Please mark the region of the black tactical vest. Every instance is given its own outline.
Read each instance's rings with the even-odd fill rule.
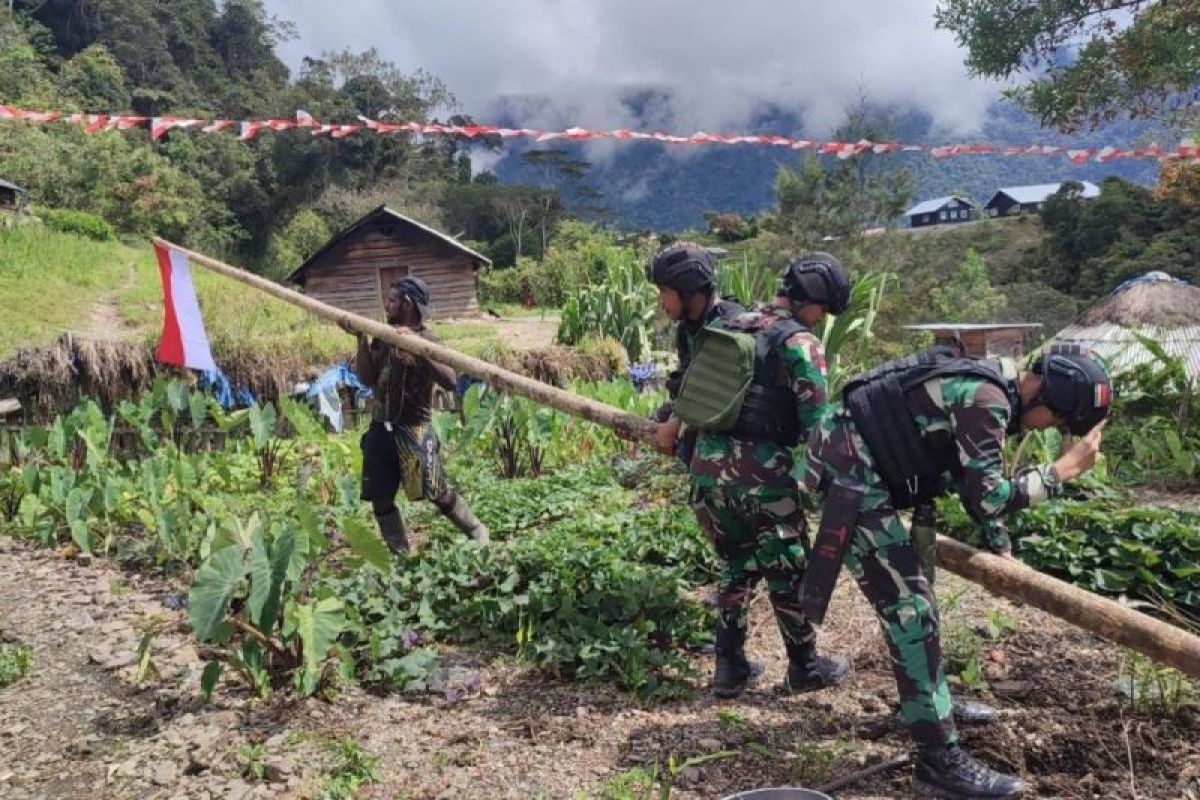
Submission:
[[[767,327],[757,328],[739,326],[735,320],[724,320],[724,326],[733,330],[743,330],[755,336],[754,379],[744,398],[739,416],[731,434],[735,437],[754,440],[770,440],[786,447],[795,447],[800,441],[802,433],[797,417],[797,402],[780,350],[789,337],[809,329],[793,319],[782,319]]]
[[[850,380],[843,389],[843,403],[869,448],[877,470],[888,487],[895,509],[906,509],[944,493],[943,476],[947,473],[957,476],[961,471],[956,441],[949,431],[922,435],[911,412],[907,397],[909,392],[931,380],[954,376],[971,377],[991,382],[1004,391],[1012,407],[1010,433],[1019,421],[1020,400],[1015,379],[1004,376],[998,362],[963,356],[955,348],[938,346],[913,355],[885,363]]]

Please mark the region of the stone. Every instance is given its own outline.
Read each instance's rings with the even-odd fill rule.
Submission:
[[[162,786],[168,786],[174,784],[178,777],[178,769],[174,763],[169,761],[163,761],[153,768],[150,778],[156,784]]]
[[[698,741],[697,744],[702,751],[711,752],[721,750],[723,746],[723,744],[720,740],[711,738],[706,738]]]
[[[696,783],[700,781],[701,777],[701,772],[699,768],[694,766],[683,767],[680,773],[681,778],[688,783]]]
[[[263,763],[264,773],[264,777],[270,782],[274,783],[285,781],[295,771],[295,767],[293,763],[290,759],[283,757],[269,759]]]
[[[253,793],[253,787],[241,780],[234,780],[228,784],[226,797],[230,800],[246,800]]]

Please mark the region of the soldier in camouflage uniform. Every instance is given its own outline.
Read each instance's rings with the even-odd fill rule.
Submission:
[[[764,362],[763,397],[775,398],[757,409],[765,419],[740,419],[731,433],[701,430],[690,463],[692,505],[703,530],[709,535],[723,564],[718,590],[714,694],[736,698],[763,668],[746,659],[747,608],[757,582],[765,578],[774,612],[790,660],[785,688],[793,692],[811,691],[841,682],[848,670],[846,659],[818,656],[813,626],[798,606],[798,588],[804,570],[807,541],[797,482],[790,474],[794,464],[791,449],[824,414],[826,398],[825,364],[819,339],[809,331],[829,311],[840,313],[848,302],[849,286],[840,264],[829,254],[816,253],[791,259],[781,274],[781,284],[774,303],[754,312],[745,312],[709,325],[771,338]],[[670,453],[686,430],[675,417],[659,426],[655,446]],[[780,427],[791,431],[791,435],[775,434]]]
[[[360,443],[363,452],[362,499],[370,501],[384,542],[395,552],[409,551],[405,521],[394,499],[402,488],[409,500],[426,499],[432,501],[439,511],[475,541],[485,545],[489,540],[489,530],[474,515],[467,504],[447,483],[437,438],[429,423],[434,382],[450,391],[456,386],[453,369],[400,349],[380,340],[368,340],[363,334],[343,324],[343,328],[359,338],[355,368],[362,382],[372,390],[372,420]],[[420,278],[410,277],[395,281],[386,293],[384,304],[387,321],[402,332],[413,333],[435,342],[436,338],[423,325],[429,313],[429,289]]]
[[[1055,496],[1061,484],[1089,470],[1095,460],[1111,396],[1107,373],[1097,360],[1076,351],[1050,351],[1019,377],[1013,369],[1000,380],[963,372],[963,362],[986,363],[960,357],[958,366],[918,374],[914,356],[897,369],[887,364],[865,375],[860,385],[883,386],[886,381],[869,376],[892,373],[902,394],[858,394],[853,380],[833,411],[810,436],[804,481],[808,492],[826,494],[824,514],[814,547],[810,578],[820,573],[823,558],[840,559],[831,543],[840,540],[847,566],[878,615],[893,660],[903,719],[919,750],[914,779],[920,789],[939,797],[1007,798],[1020,796],[1025,788],[1019,779],[990,770],[958,747],[947,681],[942,669],[935,600],[917,553],[897,510],[940,493],[940,487],[922,489],[915,474],[951,473],[967,510],[984,525],[988,547],[1007,555],[1011,547],[1002,525],[993,524],[1005,515]],[[1065,426],[1081,438],[1053,464],[1028,468],[1010,479],[1005,476],[1002,449],[1007,432]],[[920,441],[920,471],[899,468],[905,457],[887,437],[901,425],[885,406],[911,420]],[[813,608],[805,584],[804,606],[819,620],[824,612]],[[879,414],[884,426],[876,428],[868,415]],[[897,499],[907,490],[922,497]]]
[[[654,414],[655,421],[666,422],[673,418],[673,405],[694,352],[697,334],[710,323],[736,315],[744,309],[733,300],[716,296],[715,261],[711,253],[700,245],[686,241],[677,241],[661,249],[652,259],[648,277],[658,288],[660,306],[669,319],[676,322],[675,342],[678,364],[665,381],[669,399]],[[696,439],[694,431],[678,439],[675,452],[685,465],[689,463]]]

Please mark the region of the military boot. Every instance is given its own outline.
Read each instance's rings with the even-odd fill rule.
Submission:
[[[990,724],[995,721],[997,714],[996,709],[991,705],[975,700],[970,700],[952,696],[951,701],[952,716],[956,722],[969,725],[981,725]],[[904,722],[902,713],[897,711],[895,716],[897,721],[902,724]]]
[[[956,721],[965,724],[989,724],[995,721],[997,714],[996,710],[993,706],[979,701],[952,697],[952,713]]]
[[[448,490],[435,502],[441,513],[478,544],[485,545],[490,542],[490,531],[473,513],[464,500],[453,491]]]
[[[397,553],[401,552],[408,553],[409,547],[404,520],[398,508],[384,515],[376,516],[377,523],[384,541],[391,551]]]
[[[919,752],[914,773],[914,786],[919,796],[958,800],[966,798],[981,798],[989,800],[1004,800],[1021,797],[1025,790],[1025,784],[1019,778],[992,770],[955,744]]]
[[[841,683],[849,672],[849,662],[842,656],[825,657],[817,654],[815,641],[811,640],[805,643],[784,642],[789,658],[789,666],[783,688],[785,692],[796,694],[819,690]]]
[[[744,650],[746,632],[744,628],[729,627],[718,620],[715,645],[715,669],[713,681],[713,693],[722,698],[734,698],[740,695],[750,683],[762,673],[764,668],[761,663],[747,661]]]

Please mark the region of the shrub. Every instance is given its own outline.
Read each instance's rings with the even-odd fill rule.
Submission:
[[[115,238],[114,228],[105,220],[98,216],[87,212],[64,209],[39,208],[34,212],[50,227],[59,231],[79,235],[98,241],[109,241]]]

